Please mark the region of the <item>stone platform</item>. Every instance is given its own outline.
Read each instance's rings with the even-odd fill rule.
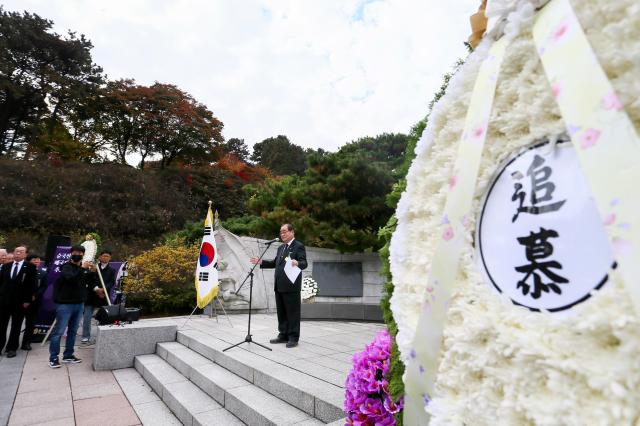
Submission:
[[[246,338],[248,314],[230,316],[231,326],[226,317],[213,318],[195,316],[185,324],[185,316],[158,320],[142,320],[128,331],[127,344],[119,344],[125,353],[142,347],[144,354],[133,353],[133,367],[116,369],[112,371],[95,371],[90,367],[93,362],[109,362],[110,354],[97,343],[94,355],[92,349],[79,349],[78,353],[85,358],[85,363],[51,371],[46,365],[46,351],[37,349],[27,355],[18,390],[18,397],[12,402],[10,424],[40,424],[44,421],[36,416],[61,405],[67,410],[56,419],[48,417],[52,424],[101,424],[98,419],[108,413],[115,415],[113,424],[144,424],[295,425],[344,424],[342,409],[346,376],[351,367],[351,358],[354,353],[363,349],[385,325],[373,323],[318,321],[302,321],[300,346],[288,349],[283,345],[272,345],[267,342],[276,335],[276,315],[257,314],[252,316],[251,332],[254,341],[274,349],[269,351],[257,345],[244,343],[227,351],[222,350]],[[58,385],[69,388],[48,403],[43,393],[51,393],[50,386],[34,387],[35,381],[41,380],[43,385],[61,375]],[[146,328],[155,328],[158,340],[152,353],[148,347],[155,337],[141,337],[135,334]],[[93,410],[84,407],[90,405],[112,408],[101,416],[89,417]],[[0,394],[14,389],[3,380],[0,384]],[[31,410],[32,417],[25,417],[23,407],[39,407]],[[164,333],[173,328],[176,340],[172,341]],[[110,339],[119,339],[114,333]]]

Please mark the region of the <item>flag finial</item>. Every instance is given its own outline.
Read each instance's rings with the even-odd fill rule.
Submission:
[[[208,202],[209,207],[211,207],[212,203],[212,202],[210,199]]]

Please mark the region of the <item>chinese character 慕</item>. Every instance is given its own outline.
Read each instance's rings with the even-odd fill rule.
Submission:
[[[533,275],[533,290],[530,295],[535,299],[540,298],[542,292],[548,293],[550,290],[557,294],[563,293],[558,285],[570,282],[551,269],[562,269],[562,265],[558,262],[553,260],[541,262],[540,261],[549,257],[553,254],[553,245],[547,241],[550,238],[556,238],[560,235],[554,230],[548,230],[541,227],[539,233],[530,232],[529,236],[517,238],[518,242],[525,247],[525,255],[530,264],[515,267],[516,271],[527,274],[517,283],[517,288],[520,288],[525,296],[530,293],[531,285],[527,282]],[[543,279],[551,280],[545,284]]]

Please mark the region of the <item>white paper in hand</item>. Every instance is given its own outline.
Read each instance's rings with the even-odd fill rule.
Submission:
[[[284,270],[288,278],[291,282],[293,284],[301,273],[301,269],[299,267],[295,266],[292,264],[292,260],[288,258],[285,263]]]

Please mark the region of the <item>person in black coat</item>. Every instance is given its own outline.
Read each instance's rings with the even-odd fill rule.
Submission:
[[[275,268],[274,277],[275,283],[274,287],[278,321],[278,336],[269,342],[273,344],[285,342],[288,349],[298,345],[300,333],[301,291],[302,273],[298,275],[294,282],[290,281],[285,272],[286,262],[290,260],[293,265],[303,270],[307,267],[306,252],[304,245],[295,238],[294,227],[290,224],[283,224],[280,229],[280,239],[284,242],[278,249],[276,256],[273,260],[265,260],[251,257],[252,264],[260,264],[260,268]]]
[[[84,307],[82,334],[81,344],[91,344],[91,320],[94,314],[96,308],[103,306],[108,305],[107,299],[112,289],[115,285],[116,277],[116,271],[108,265],[113,254],[108,250],[101,250],[99,257],[99,262],[98,267],[107,291],[106,296],[102,286],[97,271],[90,274],[87,279],[87,296]]]
[[[21,245],[15,248],[13,254],[13,262],[4,264],[0,272],[0,351],[4,348],[7,328],[11,319],[11,327],[6,348],[6,354],[8,358],[15,357],[19,344],[19,337],[26,309],[31,305],[33,295],[37,290],[37,274],[35,266],[25,261],[27,246]]]
[[[61,266],[59,276],[54,283],[53,288],[54,303],[56,303],[56,318],[51,335],[49,349],[49,367],[54,368],[62,367],[59,360],[60,344],[61,337],[67,331],[62,363],[79,363],[83,361],[74,355],[74,346],[78,329],[83,315],[84,305],[86,298],[88,277],[91,272],[95,272],[95,266],[92,262],[82,261],[85,250],[84,246],[78,245],[71,248],[70,261]]]
[[[47,271],[39,268],[42,258],[36,254],[29,254],[26,258],[26,262],[32,264],[36,269],[36,288],[34,293],[32,296],[32,301],[28,308],[25,311],[25,329],[21,346],[21,349],[27,351],[31,350],[31,343],[33,339],[35,328],[35,320],[45,291],[47,286]]]

